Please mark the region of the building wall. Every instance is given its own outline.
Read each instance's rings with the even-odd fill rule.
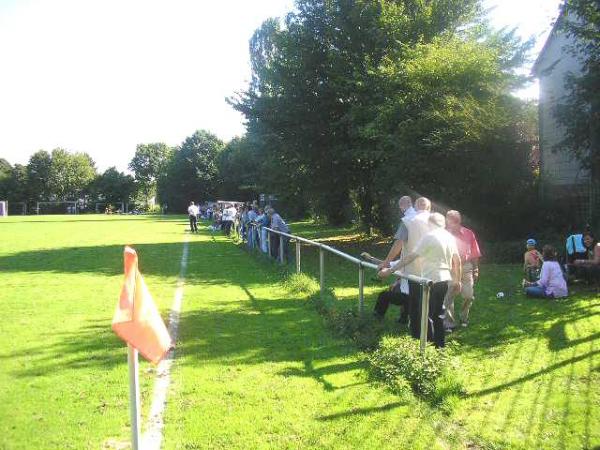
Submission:
[[[564,86],[565,76],[570,72],[577,74],[581,71],[580,62],[562,48],[569,43],[569,39],[557,30],[554,30],[546,46],[542,57],[537,64],[537,70],[540,86],[539,109],[541,164],[541,176],[543,184],[558,187],[573,185],[587,184],[589,180],[589,174],[582,169],[578,161],[571,158],[567,152],[561,151],[556,152],[552,149],[563,139],[564,130],[553,117],[553,112],[557,104],[566,94]]]

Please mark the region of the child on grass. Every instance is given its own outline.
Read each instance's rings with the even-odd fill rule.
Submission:
[[[545,245],[543,249],[543,257],[544,261],[541,269],[539,281],[531,282],[524,281],[523,285],[526,295],[530,297],[545,298],[560,298],[567,297],[568,293],[567,285],[560,266],[557,260],[556,250],[551,246]]]
[[[527,250],[524,254],[524,264],[525,280],[529,282],[534,282],[539,278],[542,265],[544,261],[543,257],[540,253],[536,248],[536,241],[533,239],[528,239],[526,242],[526,246]]]

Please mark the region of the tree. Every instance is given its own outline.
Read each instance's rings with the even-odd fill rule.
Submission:
[[[169,162],[165,174],[158,181],[158,194],[161,202],[167,202],[170,211],[184,211],[189,201],[202,201],[213,197],[216,193],[218,182],[217,156],[223,147],[223,142],[210,132],[203,130],[199,130],[185,140],[174,152]]]
[[[116,167],[110,167],[102,174],[97,177],[93,184],[93,191],[97,198],[111,204],[121,202],[128,203],[136,189],[135,182],[133,177],[117,170]]]
[[[7,199],[10,191],[9,188],[9,184],[11,179],[12,171],[12,167],[10,163],[6,160],[0,157],[0,199]]]
[[[129,165],[129,169],[133,171],[135,175],[135,179],[144,195],[147,204],[156,191],[156,185],[159,178],[165,171],[173,150],[164,143],[152,143],[150,144],[138,144],[136,150],[135,154]]]
[[[49,187],[50,174],[52,163],[52,158],[50,154],[44,150],[40,150],[31,156],[27,165],[29,199],[33,201],[45,201],[49,199],[50,193],[50,185]]]
[[[246,136],[239,138],[235,138],[226,144],[223,149],[218,155],[217,162],[219,177],[219,187],[218,192],[221,198],[233,200],[250,201],[258,198],[260,182],[262,178],[261,171],[261,157],[259,148]]]
[[[390,227],[389,205],[392,197],[411,188],[417,192],[466,204],[473,185],[458,188],[453,175],[473,179],[467,162],[478,160],[486,166],[477,170],[481,174],[491,167],[492,158],[485,158],[494,136],[504,132],[503,145],[511,146],[516,136],[508,132],[523,104],[511,99],[510,92],[523,81],[511,71],[522,62],[526,46],[508,32],[492,33],[479,20],[480,8],[478,0],[398,1],[363,0],[354,2],[303,0],[297,2],[297,11],[287,16],[284,25],[271,19],[255,32],[250,44],[253,78],[248,89],[231,102],[247,117],[249,135],[261,145],[265,162],[276,172],[268,180],[282,181],[279,187],[289,193],[303,192],[315,212],[335,224],[345,220],[352,206],[366,229]],[[515,146],[526,155],[530,152],[522,146]]]
[[[94,163],[90,156],[85,153],[77,153],[71,154],[63,149],[57,148],[52,151],[48,182],[50,193],[57,199],[63,200],[72,199],[79,199],[86,189],[95,178],[96,172]]]
[[[7,199],[10,201],[23,201],[27,198],[28,190],[28,183],[26,166],[19,164],[15,164],[12,169],[10,177],[7,184]]]

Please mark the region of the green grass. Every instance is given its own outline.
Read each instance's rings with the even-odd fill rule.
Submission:
[[[518,290],[519,267],[484,265],[469,327],[449,337],[458,344],[468,392],[448,414],[412,396],[396,397],[382,387],[367,383],[361,354],[346,340],[333,337],[301,288],[290,289],[278,265],[250,255],[219,234],[212,236],[203,226],[201,234],[192,237],[177,351],[166,414],[164,448],[306,448],[505,449],[591,449],[600,446],[600,299],[595,291],[581,290],[565,301],[526,300]],[[165,315],[173,299],[186,221],[182,218],[87,216],[11,218],[0,221],[0,312],[0,449],[113,448],[128,440],[128,394],[125,346],[112,333],[109,327],[122,279],[122,245],[135,244],[139,252],[141,269],[159,306]],[[305,223],[291,225],[293,231],[310,238],[322,237],[335,246],[356,255],[364,249],[383,256],[385,245],[367,240],[358,241],[354,229],[337,229]],[[344,308],[357,306],[357,268],[327,255],[327,282]],[[144,363],[141,371],[143,408],[149,407],[153,370]],[[303,269],[314,278],[318,272],[316,250],[303,248]],[[368,275],[367,309],[385,285]],[[391,333],[405,333],[395,322],[397,311],[392,306],[386,324]],[[499,290],[508,294],[503,301],[495,298]]]

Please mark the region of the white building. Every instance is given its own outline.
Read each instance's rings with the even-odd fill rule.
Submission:
[[[591,182],[589,171],[582,168],[578,160],[574,159],[567,151],[555,148],[564,137],[564,128],[559,125],[553,114],[555,107],[569,94],[565,87],[566,76],[571,73],[575,75],[580,74],[582,69],[580,61],[567,50],[574,43],[573,38],[567,36],[560,26],[563,15],[561,15],[554,26],[532,69],[533,75],[539,79],[539,132],[540,154],[540,173],[542,193],[546,198],[559,199],[567,198],[577,209],[576,213],[584,220],[590,217],[591,211],[591,198],[590,194]]]

